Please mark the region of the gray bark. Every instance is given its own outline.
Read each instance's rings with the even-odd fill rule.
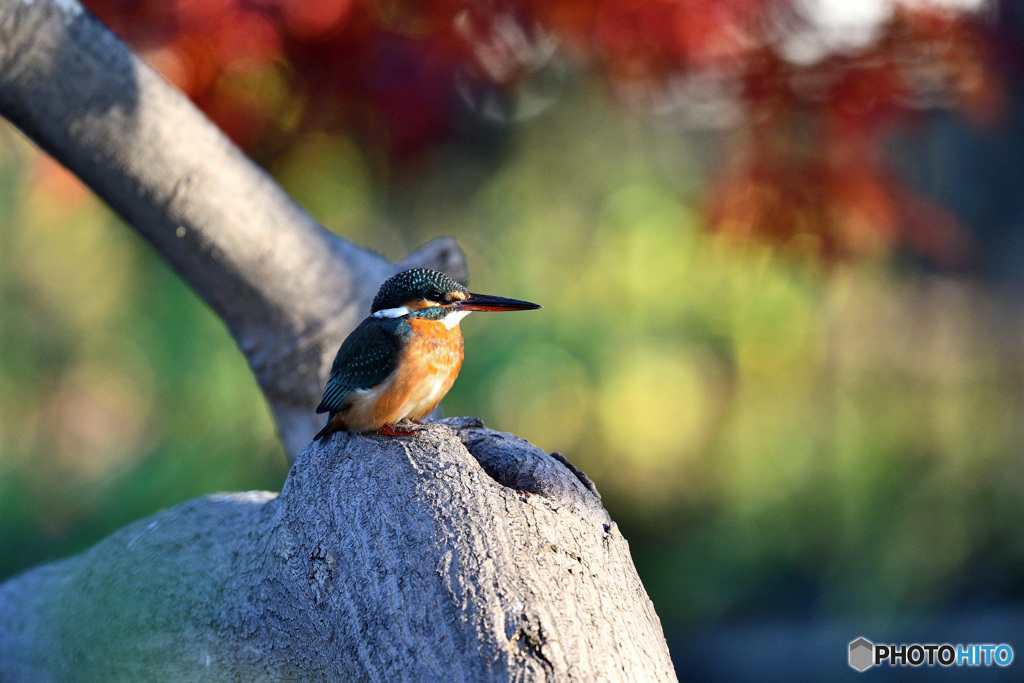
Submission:
[[[279,497],[268,493],[224,494],[194,500],[126,527],[79,556],[30,571],[0,587],[0,666],[4,680],[191,680],[556,681],[671,680],[675,678],[658,618],[635,572],[626,543],[587,478],[562,459],[466,418],[431,424],[416,436],[400,438],[339,433],[302,451]]]
[[[592,484],[563,458],[465,419],[432,425],[412,438],[337,434],[325,443],[307,444],[317,424],[313,411],[336,346],[363,315],[380,281],[403,266],[428,265],[465,279],[463,257],[452,241],[432,242],[398,266],[326,232],[156,74],[73,0],[0,0],[0,112],[80,177],[156,247],[226,322],[268,398],[287,449],[297,457],[282,493],[221,494],[191,501],[125,527],[81,555],[28,571],[0,586],[0,681],[126,680],[674,680],[674,675],[659,621],[632,565],[626,542],[603,508]]]

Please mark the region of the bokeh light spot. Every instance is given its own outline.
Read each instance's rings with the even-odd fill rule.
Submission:
[[[639,343],[634,348],[624,349],[609,358],[608,373],[600,387],[600,404],[604,433],[610,445],[630,459],[630,466],[653,470],[663,469],[693,453],[692,447],[702,442],[701,436],[709,417],[701,371],[681,348]]]
[[[505,367],[493,383],[491,394],[491,407],[502,429],[519,434],[547,450],[569,451],[578,441],[592,411],[593,387],[581,363],[564,349],[551,345],[531,344],[520,351]]]

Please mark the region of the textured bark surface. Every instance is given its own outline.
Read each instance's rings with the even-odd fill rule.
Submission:
[[[241,152],[185,98],[74,0],[0,0],[0,113],[55,158],[69,168],[159,251],[224,321],[246,357],[270,405],[290,458],[302,449],[323,422],[313,412],[339,343],[367,313],[378,284],[401,269],[418,265],[440,269],[463,281],[467,276],[461,252],[451,239],[438,240],[415,252],[400,266],[329,233],[292,201],[272,179]]]
[[[0,113],[75,173],[154,245],[226,322],[269,401],[288,452],[298,458],[281,494],[226,494],[197,499],[128,526],[80,555],[26,572],[0,586],[0,681],[131,680],[674,680],[661,626],[637,576],[626,545],[588,480],[562,458],[465,420],[432,425],[416,437],[335,435],[326,443],[307,445],[319,422],[314,413],[333,354],[343,338],[363,316],[380,282],[398,269],[423,264],[465,280],[463,256],[451,240],[430,242],[398,266],[324,231],[175,91],[73,0],[0,0]]]
[[[225,494],[198,499],[130,525],[79,556],[30,571],[0,587],[0,665],[4,680],[257,680],[262,679],[412,681],[551,680],[555,681],[674,680],[674,675],[659,621],[634,570],[627,545],[589,481],[564,461],[511,436],[485,429],[475,420],[461,419],[432,424],[414,437],[362,436],[340,433],[301,452],[279,497],[269,493]]]

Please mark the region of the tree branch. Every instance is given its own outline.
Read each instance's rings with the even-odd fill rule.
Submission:
[[[286,448],[293,458],[320,426],[313,412],[340,340],[365,316],[377,286],[400,267],[325,230],[195,108],[75,0],[0,0],[0,112],[47,152],[70,169],[159,251],[225,322],[248,361],[272,409]],[[459,279],[467,277],[463,256],[453,240],[443,239],[415,252],[401,268],[418,265],[442,269]]]
[[[477,421],[463,419],[430,425],[419,435],[400,439],[339,433],[325,444],[313,443],[300,455],[280,496],[264,493],[214,495],[189,502],[126,527],[79,556],[30,571],[0,587],[0,668],[14,680],[254,680],[671,681],[674,674],[659,621],[634,570],[627,544],[583,476],[554,457],[514,437],[484,429]]]

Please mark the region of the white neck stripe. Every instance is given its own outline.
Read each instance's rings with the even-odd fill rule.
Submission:
[[[381,318],[396,318],[408,315],[410,311],[406,306],[380,310],[372,313],[372,317]]]

